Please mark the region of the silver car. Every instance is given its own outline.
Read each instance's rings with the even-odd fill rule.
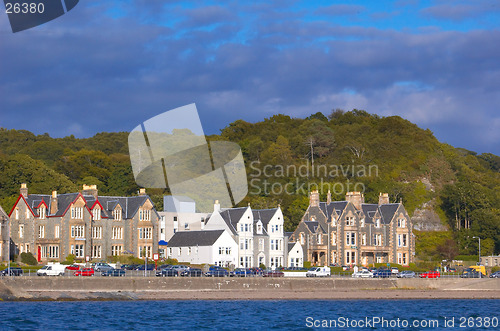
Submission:
[[[410,270],[406,270],[399,272],[397,275],[398,278],[415,278],[416,276],[415,272]]]

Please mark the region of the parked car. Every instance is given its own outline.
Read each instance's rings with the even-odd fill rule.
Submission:
[[[237,268],[232,272],[231,271],[230,276],[233,277],[249,277],[254,275],[253,271],[251,269],[247,268]]]
[[[41,269],[37,270],[37,275],[40,276],[61,276],[65,274],[66,267],[65,265],[57,264],[53,264],[49,265],[44,265]]]
[[[203,276],[203,272],[201,269],[197,268],[189,268],[191,269],[181,272],[181,274],[179,274],[183,277],[201,277]]]
[[[102,262],[97,262],[94,267],[94,270],[98,272],[101,272],[114,269],[112,266],[106,263]]]
[[[422,273],[418,276],[421,278],[438,278],[440,277],[440,273],[437,271],[429,271]]]
[[[331,271],[330,267],[325,267],[313,267],[309,269],[306,273],[306,277],[328,277],[331,275]]]
[[[178,277],[179,275],[179,274],[178,270],[171,268],[163,268],[160,273],[156,273],[156,276],[169,277]]]
[[[83,269],[75,271],[73,275],[76,276],[94,276],[94,272],[95,273],[93,268],[83,268]]]
[[[80,266],[75,264],[71,265],[69,265],[64,268],[67,270],[75,271],[80,269]]]
[[[172,265],[171,268],[177,270],[179,274],[180,274],[185,271],[187,271],[191,268],[185,265]]]
[[[373,277],[373,273],[370,271],[366,269],[362,269],[364,270],[361,270],[352,274],[352,277],[355,278],[371,278]]]
[[[148,264],[146,265],[142,264],[140,265],[136,265],[138,266],[134,269],[136,270],[140,270],[144,271],[145,269],[148,270],[154,270],[155,268],[155,264]]]
[[[399,272],[397,276],[399,278],[415,278],[416,276],[415,272],[410,270],[406,270]]]
[[[493,273],[488,277],[493,278],[500,278],[500,271],[497,271]]]
[[[284,273],[278,270],[267,270],[263,273],[263,277],[284,277]]]
[[[397,275],[399,273],[399,269],[397,267],[393,267],[391,268],[391,272],[393,275]]]
[[[100,274],[103,276],[124,277],[126,274],[125,270],[119,269],[111,269],[109,270],[104,271]]]
[[[13,276],[22,276],[23,274],[23,270],[19,267],[9,267],[11,268],[7,268],[1,271],[1,275],[4,276],[8,276],[6,275]]]
[[[392,275],[392,271],[388,269],[384,269],[380,268],[382,269],[378,269],[373,273],[373,277],[376,278],[390,278]]]
[[[345,271],[349,270],[351,268],[349,266],[343,265],[342,266],[342,270]]]
[[[229,276],[229,272],[225,269],[219,266],[210,266],[209,270],[206,274],[205,272],[205,276],[210,277],[224,277]]]
[[[470,271],[462,273],[460,276],[462,278],[483,278],[484,276],[481,272],[474,270],[470,270]]]

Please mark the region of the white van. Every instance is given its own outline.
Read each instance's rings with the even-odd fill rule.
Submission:
[[[66,273],[65,272],[66,265],[56,264],[49,264],[51,265],[46,265],[37,271],[37,275],[40,276],[62,276]]]
[[[330,277],[331,273],[331,269],[330,268],[325,266],[326,267],[313,267],[308,270],[306,274],[306,277]]]

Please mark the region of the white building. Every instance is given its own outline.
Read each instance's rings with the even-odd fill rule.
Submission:
[[[232,265],[235,266],[237,262],[238,252],[238,245],[227,231],[223,230],[213,230],[209,231],[183,231],[175,233],[169,241],[167,251],[167,257],[176,259],[180,262],[195,264],[208,264],[228,267]]]
[[[292,243],[288,243],[287,266],[288,267],[303,267],[303,251],[302,247],[299,242],[290,242]]]

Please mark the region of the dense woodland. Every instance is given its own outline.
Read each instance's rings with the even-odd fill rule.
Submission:
[[[308,205],[308,189],[318,189],[324,202],[328,189],[332,189],[332,199],[344,200],[346,190],[364,189],[366,202],[377,203],[379,192],[388,192],[392,203],[402,201],[410,214],[425,203],[433,208],[450,231],[439,233],[417,233],[417,254],[423,259],[450,259],[460,255],[477,255],[478,245],[473,236],[480,236],[482,255],[500,253],[500,157],[492,154],[481,154],[440,143],[429,130],[424,130],[397,116],[381,117],[359,110],[345,111],[336,109],[327,117],[320,112],[303,119],[278,114],[255,124],[239,120],[221,130],[221,134],[208,137],[209,140],[230,140],[241,146],[246,165],[249,182],[249,194],[239,205],[244,206],[249,203],[255,208],[271,208],[280,204],[284,212],[286,231],[294,230]],[[139,189],[133,178],[127,146],[128,132],[100,133],[90,138],[78,139],[74,137],[52,138],[47,134],[35,135],[28,131],[0,129],[0,203],[8,213],[17,197],[21,183],[27,182],[30,193],[50,194],[54,189],[61,193],[78,191],[82,184],[97,184],[101,195],[135,195]],[[169,190],[147,189],[158,209],[162,210],[162,197]]]

